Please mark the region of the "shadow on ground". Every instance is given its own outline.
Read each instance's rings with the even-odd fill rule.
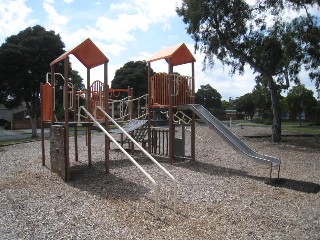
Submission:
[[[140,198],[150,191],[151,189],[134,182],[118,177],[111,173],[106,174],[104,168],[104,162],[99,162],[94,164],[90,167],[87,165],[79,165],[71,166],[71,181],[67,182],[71,186],[79,189],[82,191],[87,191],[102,198],[108,199],[127,200],[136,200]]]
[[[258,181],[263,181],[267,184],[271,186],[289,189],[302,192],[309,193],[316,193],[320,192],[320,185],[312,182],[301,181],[290,179],[283,178],[273,179],[270,183],[270,179],[267,177],[261,177],[248,174],[247,172],[242,170],[224,167],[212,164],[195,161],[187,161],[189,162],[180,163],[175,166],[185,168],[192,171],[204,173],[209,175],[230,177],[228,176],[239,176],[239,177],[252,179]]]

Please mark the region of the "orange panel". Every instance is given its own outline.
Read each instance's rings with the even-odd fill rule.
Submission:
[[[42,93],[43,91],[42,100],[42,117],[43,121],[52,121],[52,87],[50,83],[45,83],[43,86],[43,88]]]

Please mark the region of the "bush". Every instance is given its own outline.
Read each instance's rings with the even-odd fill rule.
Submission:
[[[264,119],[261,117],[253,117],[253,118],[252,122],[255,123],[260,124],[264,124]]]

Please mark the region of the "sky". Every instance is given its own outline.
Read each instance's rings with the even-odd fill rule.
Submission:
[[[53,30],[60,35],[62,40],[65,44],[65,51],[70,50],[89,37],[109,59],[108,68],[108,78],[110,83],[113,78],[115,71],[130,61],[147,60],[156,52],[161,49],[182,43],[185,43],[196,58],[195,71],[196,90],[202,85],[209,84],[219,92],[224,100],[239,97],[252,91],[255,84],[253,72],[247,67],[244,75],[230,75],[230,68],[221,64],[217,61],[214,67],[203,70],[203,63],[204,55],[198,52],[194,53],[194,42],[186,32],[186,26],[175,12],[176,7],[181,5],[181,0],[58,0],[0,0],[0,45],[4,42],[7,37],[17,34],[28,27],[39,25],[43,26],[46,30]],[[73,69],[79,72],[82,77],[86,80],[86,70],[76,58],[72,57],[70,59]],[[167,63],[163,60],[151,64],[153,70],[157,72],[167,72]],[[191,68],[190,64],[174,67],[174,71],[184,75],[191,76]],[[91,69],[91,80],[103,80],[102,66]],[[305,73],[301,73],[301,82],[309,89],[316,91],[314,85]]]

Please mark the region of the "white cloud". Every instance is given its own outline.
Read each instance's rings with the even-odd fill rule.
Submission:
[[[117,56],[127,49],[127,44],[137,40],[138,31],[145,32],[149,30],[151,24],[161,23],[163,25],[161,29],[165,31],[170,29],[169,18],[176,16],[175,9],[177,3],[182,1],[163,0],[161,1],[153,1],[139,0],[135,1],[131,0],[129,1],[124,1],[114,4],[110,4],[108,11],[110,14],[102,16],[98,16],[95,25],[86,26],[74,32],[75,33],[62,34],[64,39],[67,39],[67,46],[71,43],[77,44],[89,36],[95,41],[103,42],[108,53]],[[51,16],[58,15],[57,14],[51,4],[47,4],[47,10]]]
[[[73,0],[64,0],[65,3],[69,4],[73,2]]]
[[[111,3],[110,6],[110,11],[126,12],[130,12],[128,11],[132,10],[132,6],[128,3],[123,2],[121,3],[116,3],[118,4]]]
[[[136,15],[122,14],[118,15],[116,19],[112,19],[104,16],[99,17],[96,23],[96,28],[94,31],[94,36],[101,40],[106,40],[114,42],[121,43],[130,42],[135,40],[135,32],[133,31],[140,30],[144,31],[148,30],[148,26],[145,22],[146,20],[145,16],[141,15]]]
[[[48,19],[50,20],[52,25],[66,25],[68,22],[68,18],[64,16],[59,14],[53,6],[54,2],[53,0],[48,0],[43,2],[43,7],[45,11],[48,15]]]
[[[5,38],[13,34],[15,34],[19,31],[31,25],[37,21],[34,19],[28,19],[28,16],[32,13],[32,9],[26,6],[25,0],[0,0],[0,40]]]

